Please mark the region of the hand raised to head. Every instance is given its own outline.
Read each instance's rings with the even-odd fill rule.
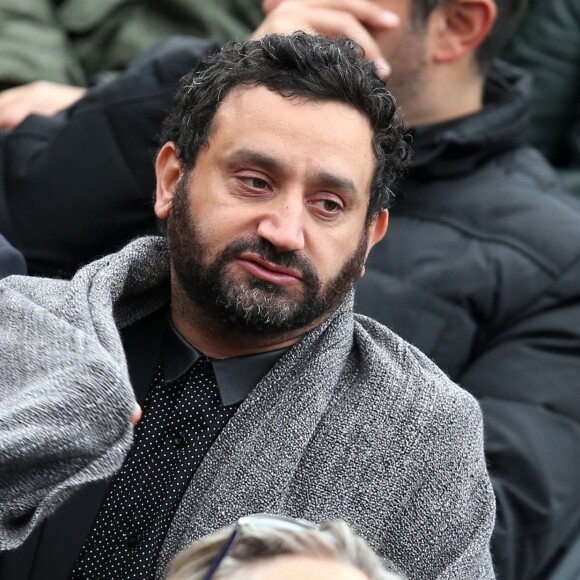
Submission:
[[[263,7],[266,17],[251,37],[257,39],[267,34],[278,33],[284,34],[300,30],[322,34],[332,37],[343,36],[351,39],[362,47],[367,57],[375,62],[378,74],[386,78],[390,73],[390,69],[369,29],[390,29],[399,26],[399,18],[395,13],[383,9],[369,0],[264,0]]]

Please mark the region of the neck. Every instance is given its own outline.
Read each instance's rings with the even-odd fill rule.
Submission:
[[[445,122],[471,115],[481,111],[483,107],[483,94],[485,79],[483,75],[470,71],[463,71],[463,74],[457,74],[456,70],[449,68],[448,70],[440,68],[438,76],[425,86],[421,92],[423,98],[419,97],[416,101],[408,104],[402,102],[402,107],[406,126],[410,128],[424,125],[428,125]]]
[[[205,355],[212,358],[221,359],[260,353],[290,347],[300,340],[305,334],[318,325],[319,321],[308,328],[299,329],[294,332],[281,335],[264,337],[259,334],[241,330],[234,330],[207,315],[204,309],[192,303],[189,299],[176,285],[172,285],[171,300],[171,316],[172,322],[177,330],[187,342]]]

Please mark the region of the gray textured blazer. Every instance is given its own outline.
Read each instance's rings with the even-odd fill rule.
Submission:
[[[481,415],[476,400],[453,383],[421,353],[381,325],[365,317],[353,315],[351,294],[334,315],[288,351],[249,395],[213,445],[194,476],[176,514],[160,557],[159,578],[171,557],[190,542],[251,512],[283,513],[312,520],[342,518],[411,579],[494,579],[489,547],[495,512],[493,493],[485,466]],[[114,475],[131,444],[132,430],[126,421],[135,403],[119,331],[166,303],[168,296],[168,255],[163,239],[142,237],[120,252],[84,267],[71,282],[12,277],[0,284],[0,471],[0,548],[7,549],[19,545],[35,526],[81,488]]]

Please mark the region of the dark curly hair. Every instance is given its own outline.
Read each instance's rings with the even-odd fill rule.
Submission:
[[[409,155],[409,148],[405,141],[402,120],[393,97],[377,74],[373,64],[365,59],[361,49],[351,41],[343,38],[333,39],[300,31],[289,35],[269,35],[257,40],[230,43],[219,51],[202,59],[197,68],[180,79],[173,109],[163,124],[162,142],[173,141],[186,173],[194,166],[200,147],[207,144],[217,109],[228,93],[238,86],[263,86],[285,97],[298,97],[323,101],[335,101],[350,105],[368,118],[374,133],[373,145],[376,162],[372,182],[367,216],[370,220],[389,206],[393,196],[391,189],[403,171]]]

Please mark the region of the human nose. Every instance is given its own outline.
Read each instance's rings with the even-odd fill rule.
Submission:
[[[257,230],[257,234],[262,238],[270,242],[278,251],[299,251],[303,249],[305,244],[304,229],[304,208],[302,201],[283,199],[270,206],[267,213],[260,218]]]

